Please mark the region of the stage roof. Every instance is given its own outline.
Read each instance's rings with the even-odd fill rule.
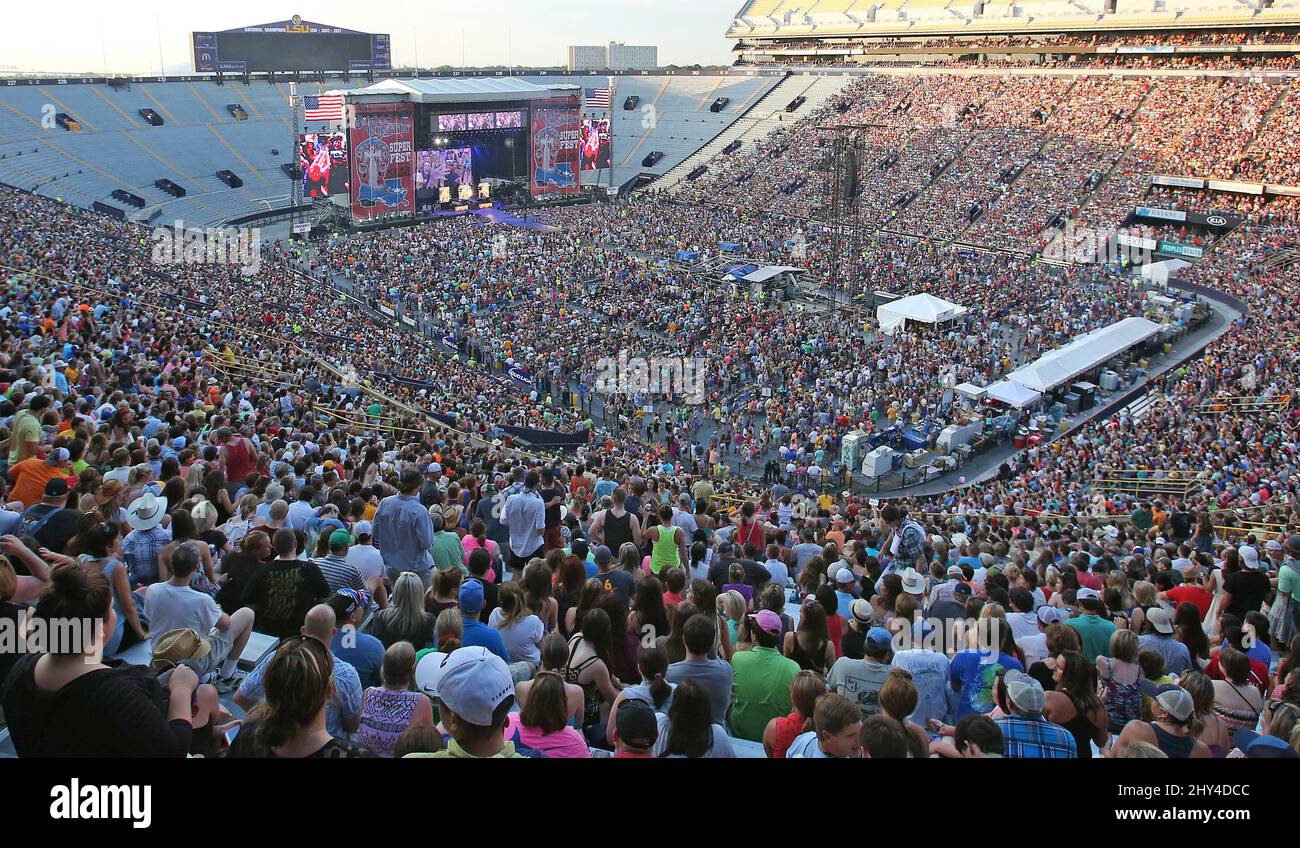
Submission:
[[[480,78],[387,79],[362,88],[332,90],[328,94],[342,94],[354,99],[371,96],[398,97],[411,102],[428,104],[531,100],[581,94],[580,86],[559,83],[544,86],[513,77]]]

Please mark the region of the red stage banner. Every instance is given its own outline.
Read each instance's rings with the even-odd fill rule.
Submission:
[[[581,115],[579,99],[576,95],[533,102],[532,111],[532,138],[530,190],[533,198],[551,194],[576,195],[580,192]]]
[[[357,104],[349,106],[349,132],[352,168],[351,193],[351,210],[353,221],[367,221],[389,217],[414,214],[415,208],[414,169],[414,112],[412,103],[388,103],[384,104]]]

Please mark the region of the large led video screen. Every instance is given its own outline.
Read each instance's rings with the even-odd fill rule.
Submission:
[[[346,137],[344,131],[329,133],[309,133],[300,135],[298,150],[298,164],[301,175],[303,196],[307,198],[328,198],[332,196],[346,194],[348,189],[349,169]]]
[[[608,118],[598,119],[584,118],[582,124],[581,169],[586,170],[606,169],[612,167],[612,148],[611,123]]]
[[[418,204],[422,206],[437,201],[440,187],[450,187],[452,197],[458,197],[462,186],[474,187],[475,183],[471,147],[457,147],[416,151],[415,185]]]

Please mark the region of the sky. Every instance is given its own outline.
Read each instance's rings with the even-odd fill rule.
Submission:
[[[79,72],[152,74],[192,72],[189,32],[216,31],[287,19],[296,14],[309,21],[356,30],[391,34],[394,65],[428,67],[469,65],[561,66],[566,62],[568,45],[618,42],[659,46],[659,64],[730,64],[729,44],[723,34],[744,0],[417,0],[375,0],[365,3],[318,0],[312,3],[272,3],[229,0],[219,3],[63,0],[49,6],[39,3],[5,3],[5,26],[0,29],[0,71]]]

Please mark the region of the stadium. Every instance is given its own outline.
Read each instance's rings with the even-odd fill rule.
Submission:
[[[0,532],[0,757],[655,758],[1292,758],[1300,756],[1300,475],[1300,317],[1300,2],[1274,0],[745,0],[723,26],[726,65],[580,71],[549,67],[424,69],[399,62],[400,35],[369,31],[364,12],[333,24],[294,18],[221,30],[194,12],[187,73],[62,76],[29,71],[0,79],[1,434],[7,448]]]

